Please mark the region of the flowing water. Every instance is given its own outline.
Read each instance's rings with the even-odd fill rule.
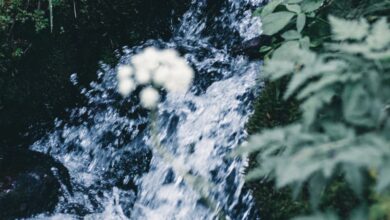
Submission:
[[[124,99],[116,92],[115,68],[103,64],[97,81],[92,83],[89,89],[81,89],[81,93],[87,98],[89,104],[70,110],[70,119],[65,121],[57,120],[55,130],[33,145],[32,149],[51,154],[60,161],[69,169],[73,190],[69,191],[64,187],[63,194],[53,216],[41,215],[35,219],[49,218],[56,219],[181,219],[216,219],[216,213],[208,207],[200,196],[172,167],[172,163],[208,180],[212,186],[209,196],[229,219],[257,219],[257,214],[252,207],[251,195],[243,187],[242,171],[245,165],[243,161],[229,157],[229,153],[245,139],[246,135],[244,126],[251,111],[250,104],[256,92],[257,77],[260,70],[261,61],[250,61],[246,56],[233,56],[229,51],[235,44],[259,35],[261,31],[261,23],[258,18],[251,17],[251,11],[261,4],[262,0],[234,0],[216,1],[194,0],[189,10],[184,14],[180,25],[175,29],[172,39],[167,42],[159,40],[151,40],[140,46],[131,48],[124,48],[125,55],[121,57],[120,63],[128,63],[130,56],[151,45],[161,48],[175,48],[184,56],[196,71],[196,76],[191,90],[186,94],[166,94],[158,109],[159,137],[165,148],[175,157],[175,161],[167,161],[152,151],[148,126],[148,113],[140,108],[136,96]],[[77,75],[73,74],[71,80],[77,86]]]

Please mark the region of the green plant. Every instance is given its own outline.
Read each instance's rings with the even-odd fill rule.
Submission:
[[[301,120],[285,126],[264,130],[260,133],[251,137],[248,144],[240,149],[242,154],[258,153],[256,159],[258,166],[250,171],[247,176],[250,180],[262,178],[274,179],[278,188],[290,187],[295,195],[307,191],[312,208],[316,214],[308,218],[298,219],[337,219],[337,215],[328,210],[323,212],[322,201],[335,178],[342,177],[358,198],[359,208],[348,214],[350,219],[378,219],[389,218],[390,212],[388,198],[390,179],[386,172],[390,171],[390,122],[389,118],[390,90],[389,74],[390,62],[390,28],[386,19],[375,16],[369,19],[347,20],[330,16],[329,21],[332,32],[332,39],[320,44],[322,49],[310,50],[315,47],[309,37],[302,35],[301,25],[297,25],[293,30],[289,29],[292,23],[298,24],[298,15],[291,14],[291,10],[299,11],[296,5],[300,7],[310,1],[275,1],[261,10],[261,16],[271,16],[284,21],[266,23],[265,32],[269,34],[277,33],[287,29],[282,35],[283,41],[269,52],[270,58],[265,61],[264,73],[272,82],[286,77],[290,79],[283,95],[286,100],[293,97],[299,101],[302,114]],[[316,10],[325,5],[326,1],[311,1]],[[284,5],[289,12],[274,11],[279,5]],[[294,2],[294,9],[285,5]],[[315,2],[322,2],[316,6]]]
[[[313,46],[314,44],[311,45],[307,36],[303,36],[305,27],[308,31],[313,32],[313,28],[315,29],[318,25],[318,21],[324,22],[317,14],[320,9],[326,8],[329,1],[323,0],[275,0],[270,2],[265,6],[258,9],[254,14],[256,16],[260,16],[263,24],[262,28],[263,30],[263,34],[273,36],[273,44],[270,46],[264,46],[260,48],[260,52],[270,54],[281,44],[281,40],[299,40],[303,47]],[[323,36],[317,38],[316,45],[320,44]],[[321,30],[314,30],[316,32],[321,32]],[[278,34],[280,32],[280,36],[274,34]]]

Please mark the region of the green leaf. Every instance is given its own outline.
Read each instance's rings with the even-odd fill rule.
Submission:
[[[359,84],[357,85],[353,85],[346,87],[344,91],[342,96],[343,104],[343,114],[345,119],[352,124],[360,126],[371,127],[375,126],[375,121],[373,117],[374,115],[370,113],[375,106],[372,98],[366,90],[363,85]]]
[[[268,15],[262,18],[263,26],[262,25],[263,30],[263,33],[267,35],[271,35],[275,34],[284,28],[291,20],[294,16],[295,14],[291,12],[277,12]]]
[[[304,125],[308,126],[312,125],[315,120],[316,120],[318,113],[318,112],[325,104],[330,102],[330,99],[331,101],[335,94],[334,90],[324,89],[314,95],[313,96],[302,103],[301,108],[303,112]]]
[[[362,40],[363,38],[367,36],[368,32],[369,26],[368,22],[364,19],[362,19],[358,21],[350,20],[346,20],[332,16],[329,16],[329,20],[331,24],[333,36],[335,40]]]
[[[298,32],[302,32],[303,29],[306,23],[306,15],[302,13],[300,13],[299,15],[298,13],[297,22],[297,30]]]
[[[309,182],[310,198],[310,202],[312,207],[316,208],[319,206],[322,192],[324,191],[326,185],[326,181],[322,174],[320,173],[315,173],[312,178],[311,177]]]
[[[389,173],[390,169],[390,159],[386,164],[382,166],[380,171],[379,172],[377,184],[376,189],[380,194],[390,187],[390,177]]]
[[[268,15],[272,13],[276,8],[278,6],[284,1],[282,0],[275,0],[271,1],[266,5],[262,8],[260,15],[263,18]]]
[[[301,3],[301,5],[302,11],[306,13],[312,12],[318,9],[324,4],[324,0],[306,0]]]
[[[286,40],[295,40],[300,38],[301,37],[300,33],[296,32],[298,31],[292,30],[291,30],[284,32],[282,35],[282,37]]]
[[[267,62],[268,63],[264,66],[264,70],[263,68],[265,74],[273,79],[277,79],[290,74],[294,71],[294,63],[286,60],[278,60],[272,59]]]
[[[269,46],[262,46],[259,51],[259,52],[263,53],[271,50],[273,48]]]
[[[260,168],[256,168],[254,169],[249,171],[247,175],[245,176],[245,180],[247,181],[251,181],[256,180],[262,177],[264,177],[268,174],[262,169]]]
[[[380,50],[385,48],[389,46],[390,42],[390,32],[389,25],[386,20],[386,18],[382,18],[377,21],[374,25],[372,30],[372,34],[369,35],[366,40],[368,46],[374,50]]]
[[[285,7],[288,8],[286,9],[290,11],[298,14],[301,13],[302,10],[301,9],[300,5],[296,4],[285,4]]]
[[[304,88],[299,93],[297,97],[300,100],[306,99],[307,98],[312,94],[319,91],[324,89],[325,87],[330,86],[337,82],[339,82],[340,78],[341,77],[337,74],[328,74],[320,80],[310,83]]]
[[[352,189],[357,195],[361,196],[363,192],[363,179],[362,174],[359,168],[355,166],[348,164],[343,167],[344,168],[345,176],[346,179],[350,185]]]
[[[290,4],[295,4],[300,3],[304,0],[287,0],[287,3]]]
[[[288,41],[284,43],[278,48],[274,51],[272,58],[276,60],[281,60],[288,61],[292,60],[291,54],[292,51],[298,51],[299,49],[299,42],[297,41]]]
[[[310,38],[306,36],[307,37],[302,38],[299,40],[301,47],[305,49],[309,49],[310,47]]]

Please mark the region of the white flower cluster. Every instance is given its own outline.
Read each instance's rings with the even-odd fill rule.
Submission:
[[[172,49],[160,50],[153,47],[149,47],[142,52],[132,57],[129,65],[120,65],[117,70],[117,77],[119,82],[118,87],[118,92],[124,96],[128,96],[135,90],[138,85],[150,85],[143,89],[140,94],[141,103],[145,108],[152,109],[156,107],[159,100],[160,100],[160,96],[156,88],[163,88],[170,92],[186,92],[188,89],[193,79],[194,75],[192,68],[187,63],[184,59],[180,57],[176,51]]]

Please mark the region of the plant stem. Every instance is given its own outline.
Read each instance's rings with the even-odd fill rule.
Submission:
[[[188,185],[198,193],[205,202],[209,209],[213,210],[217,215],[218,220],[225,220],[226,218],[224,213],[222,209],[218,207],[217,202],[212,198],[210,198],[209,193],[212,186],[206,179],[200,176],[196,176],[191,174],[186,170],[179,166],[177,166],[173,163],[172,163],[175,159],[174,155],[168,151],[165,147],[163,147],[159,139],[158,134],[159,132],[157,122],[158,124],[157,110],[152,110],[150,115],[151,121],[151,133],[152,147],[162,158],[166,162],[170,164],[175,172],[181,176]]]
[[[49,0],[49,4],[50,18],[50,24],[51,32],[53,32],[53,9],[52,0]]]

